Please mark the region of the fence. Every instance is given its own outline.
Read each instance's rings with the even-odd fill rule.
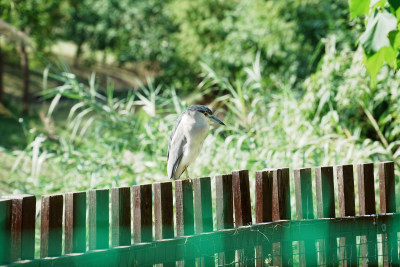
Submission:
[[[400,229],[400,213],[396,214],[394,162],[381,162],[379,166],[380,214],[376,214],[374,171],[372,163],[357,165],[359,216],[356,216],[353,165],[336,166],[338,208],[339,218],[335,218],[334,167],[315,167],[316,202],[317,220],[314,216],[312,177],[312,170],[308,168],[294,170],[296,220],[291,220],[291,214],[289,168],[267,169],[255,172],[255,225],[253,221],[248,171],[242,170],[215,177],[215,211],[216,227],[214,232],[211,181],[210,177],[175,181],[175,215],[176,225],[174,226],[173,184],[169,182],[111,188],[111,206],[108,189],[97,190],[41,196],[40,258],[35,259],[35,216],[36,198],[31,195],[7,196],[0,200],[0,264],[38,266],[145,266],[157,264],[168,266],[268,266],[273,265],[294,266],[356,266],[399,265],[397,233]],[[154,226],[153,221],[153,197],[154,201]]]

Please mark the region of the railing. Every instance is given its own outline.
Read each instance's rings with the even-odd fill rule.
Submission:
[[[262,170],[255,173],[255,192],[250,188],[248,171],[242,170],[215,177],[215,214],[213,214],[211,179],[207,177],[189,180],[175,180],[175,226],[174,214],[173,183],[169,182],[115,188],[111,188],[111,206],[108,189],[42,196],[41,203],[40,246],[40,258],[35,259],[35,230],[36,198],[31,195],[7,196],[0,200],[0,264],[39,266],[61,266],[65,265],[84,266],[147,266],[156,264],[185,266],[248,266],[291,265],[312,266],[356,266],[399,265],[399,255],[397,234],[400,230],[400,214],[396,214],[394,163],[383,162],[379,164],[380,214],[376,214],[374,172],[372,163],[357,165],[359,216],[355,216],[356,208],[353,165],[336,166],[338,210],[339,218],[335,218],[334,167],[315,167],[315,181],[317,220],[314,216],[312,168],[297,169],[293,172],[295,200],[296,220],[291,220],[292,208],[290,198],[290,177],[288,168]],[[255,214],[251,212],[251,192],[254,192]]]

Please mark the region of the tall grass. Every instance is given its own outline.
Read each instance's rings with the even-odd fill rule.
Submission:
[[[255,56],[254,63],[244,70],[248,78],[230,83],[228,77],[222,77],[209,66],[203,64],[203,80],[193,94],[206,94],[214,99],[208,104],[227,126],[213,128],[206,138],[203,149],[194,165],[189,168],[190,177],[209,176],[230,172],[235,169],[248,169],[252,172],[263,168],[286,167],[294,168],[388,160],[394,160],[398,166],[400,159],[398,147],[400,105],[397,100],[400,93],[399,75],[388,72],[382,73],[378,80],[377,87],[372,88],[362,65],[360,53],[344,49],[338,52],[333,47],[326,55],[319,70],[304,83],[304,93],[292,90],[291,82],[274,77],[263,77],[259,56]],[[34,141],[26,150],[18,152],[18,159],[13,170],[17,175],[29,177],[20,191],[38,194],[53,192],[137,184],[166,180],[166,159],[169,134],[177,117],[190,103],[180,97],[174,89],[148,80],[138,88],[130,90],[123,95],[115,91],[111,82],[104,88],[98,89],[94,73],[86,84],[81,83],[67,70],[58,74],[50,73],[46,75],[60,82],[60,86],[44,91],[44,98],[53,98],[47,117],[50,122],[53,113],[66,98],[74,103],[65,120],[65,126],[59,126],[56,120],[52,132],[35,133]],[[263,81],[275,82],[273,89]]]

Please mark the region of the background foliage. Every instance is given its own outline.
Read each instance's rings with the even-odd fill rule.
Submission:
[[[400,34],[399,30],[400,26],[400,2],[393,0],[377,0],[370,1],[350,0],[350,17],[351,19],[357,16],[365,16],[366,24],[366,28],[359,40],[364,52],[364,61],[374,83],[376,76],[384,63],[388,64],[392,69],[397,70],[399,66],[400,58],[399,50],[400,46]]]
[[[399,134],[400,130],[399,75],[396,71],[399,47],[397,43],[399,6],[392,1],[350,1],[350,7],[346,1],[307,0],[276,1],[272,0],[237,1],[233,0],[166,1],[90,0],[32,1],[23,6],[37,18],[29,21],[30,31],[23,27],[19,18],[22,1],[1,2],[1,18],[21,30],[25,30],[35,42],[31,50],[32,68],[44,73],[38,101],[44,105],[32,108],[30,116],[22,116],[9,97],[3,104],[12,114],[3,115],[1,122],[8,130],[4,132],[0,152],[0,180],[4,192],[45,193],[146,183],[166,179],[166,157],[169,133],[176,118],[189,104],[198,103],[210,105],[227,126],[214,128],[206,138],[202,152],[190,172],[193,177],[220,174],[244,167],[253,171],[267,167],[299,167],[394,160],[398,171],[400,166]],[[117,89],[112,78],[101,80],[97,74],[82,77],[54,58],[53,46],[66,40],[76,47],[73,64],[90,68],[99,61],[105,64],[110,57],[112,64],[102,67],[123,71],[134,63],[154,71],[151,78],[129,77],[137,86]],[[4,39],[2,45],[11,67],[17,57],[15,44]],[[382,43],[380,36],[388,36],[388,42]],[[49,28],[35,32],[38,26]]]

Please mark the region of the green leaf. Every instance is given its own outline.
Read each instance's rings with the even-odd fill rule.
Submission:
[[[371,0],[370,7],[374,9],[374,10],[378,8],[378,9],[380,8],[384,8],[385,4],[386,6],[387,0]]]
[[[364,62],[367,69],[370,74],[371,78],[374,84],[377,75],[379,71],[385,62],[390,66],[393,68],[395,66],[396,62],[396,58],[397,52],[391,47],[382,47],[378,52],[371,55],[365,53],[364,56]]]
[[[395,13],[396,15],[397,20],[400,21],[400,8],[398,8]]]
[[[354,19],[355,17],[363,15],[367,15],[369,11],[370,0],[349,0],[350,12],[350,20]]]
[[[390,46],[390,42],[388,36],[389,32],[396,30],[397,26],[397,21],[396,17],[385,9],[380,12],[376,11],[368,20],[368,23],[365,31],[360,37],[360,42],[364,49],[367,54],[372,54],[378,51],[383,47]]]
[[[400,47],[400,31],[396,30],[394,31],[390,31],[388,37],[389,35],[390,44],[394,50],[398,50]]]
[[[398,10],[400,6],[400,1],[398,0],[388,0],[389,4],[395,9],[393,10]]]

